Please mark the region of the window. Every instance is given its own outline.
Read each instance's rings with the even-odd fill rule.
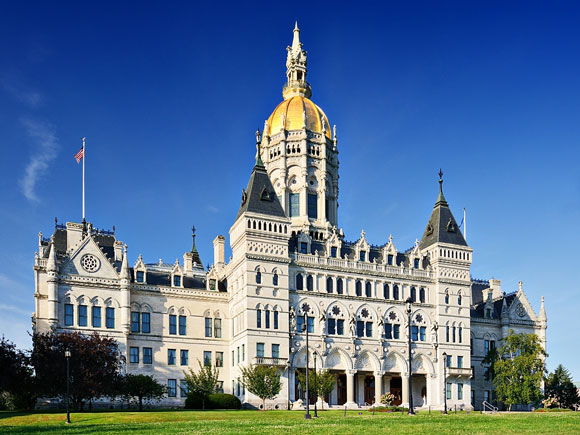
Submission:
[[[168,379],[168,392],[167,390],[168,397],[176,397],[176,393],[177,384],[176,379]]]
[[[308,332],[310,333],[314,333],[314,317],[309,317],[311,316],[307,317],[307,322]]]
[[[357,329],[357,337],[364,337],[364,332],[365,328],[364,323],[363,321],[357,321],[357,325],[356,323]]]
[[[394,324],[393,327],[393,339],[399,339],[400,337],[400,325],[398,324]]]
[[[144,281],[144,272],[142,271],[137,271],[136,276],[136,281],[140,283],[143,283]]]
[[[387,264],[389,265],[393,265],[393,256],[394,255],[390,254],[387,257]]]
[[[262,310],[258,309],[256,311],[256,316],[257,328],[261,328],[261,311]]]
[[[279,358],[280,353],[279,352],[280,345],[278,344],[272,344],[272,358]]]
[[[372,331],[373,323],[371,322],[366,322],[366,337],[372,337]]]
[[[141,313],[141,332],[146,333],[150,333],[150,313]]]
[[[87,306],[85,305],[79,305],[78,308],[78,325],[81,326],[87,326],[88,324]]]
[[[238,345],[237,350],[237,362],[239,365],[240,361],[240,348]]]
[[[392,339],[392,325],[389,323],[385,323],[384,325],[385,333],[385,337],[388,339]]]
[[[242,352],[242,361],[245,361],[245,344],[242,344],[242,348],[241,346]]]
[[[175,365],[176,363],[176,350],[174,349],[168,349],[168,365]]]
[[[144,347],[143,350],[143,363],[146,364],[152,364],[152,348],[148,347]]]
[[[415,287],[411,287],[410,292],[410,297],[413,303],[416,302],[416,289]]]
[[[327,277],[326,282],[326,287],[327,293],[332,293],[333,291],[333,281],[331,277]]]
[[[262,272],[258,271],[257,270],[255,278],[256,284],[261,284],[261,273]]]
[[[462,303],[462,298],[461,294],[459,295],[458,296],[458,305],[461,305]]]
[[[452,360],[452,356],[451,355],[447,355],[446,358],[446,367],[451,367]]]
[[[367,297],[372,297],[372,284],[370,282],[366,282],[365,287],[366,298]]]
[[[178,334],[177,333],[177,316],[175,315],[169,315],[169,334],[174,335]]]
[[[496,348],[495,344],[495,340],[490,340],[490,350],[492,350]]]
[[[307,278],[307,290],[312,291],[313,289],[313,279],[312,275],[308,275]]]
[[[214,337],[217,338],[222,338],[222,319],[219,318],[215,318],[214,321]]]
[[[419,329],[419,340],[422,341],[426,341],[426,328],[425,326],[421,326]]]
[[[455,343],[456,341],[456,328],[454,325],[452,328],[452,342]]]
[[[101,307],[97,306],[93,306],[92,309],[92,326],[98,328],[102,327],[101,326]]]
[[[452,385],[451,383],[447,383],[446,386],[446,395],[448,400],[452,399]]]
[[[300,214],[300,194],[298,193],[290,193],[289,196],[289,205],[290,203],[289,211],[289,215],[290,217],[299,216]]]
[[[489,402],[490,396],[490,392],[486,390],[485,392],[484,390],[484,401]]]
[[[216,367],[223,367],[224,353],[222,352],[216,352]]]
[[[486,308],[486,318],[492,318],[492,311],[489,307],[487,310]]]
[[[471,366],[472,379],[475,379],[475,375],[476,375],[474,366]]]
[[[264,357],[264,343],[257,343],[256,352],[256,356],[259,357]]]
[[[398,285],[394,285],[393,288],[393,299],[395,300],[399,300],[399,290]]]
[[[302,333],[304,328],[304,320],[303,316],[297,316],[296,321],[297,319],[297,327],[296,325],[297,331],[298,333]]]
[[[265,328],[269,329],[270,327],[270,310],[265,310]]]
[[[383,287],[383,295],[384,299],[389,299],[390,295],[389,294],[389,286],[388,284],[384,284]]]
[[[131,314],[131,332],[140,332],[140,314],[141,313],[132,311]]]
[[[337,285],[337,294],[343,294],[343,282],[342,278],[338,278],[336,283]]]
[[[335,335],[336,333],[336,319],[329,318],[327,321],[327,326],[328,334],[331,335]]]
[[[186,335],[186,316],[182,315],[180,315],[178,321],[179,319],[179,335]]]
[[[65,321],[65,325],[68,326],[72,326],[74,322],[73,321],[74,313],[73,315],[74,310],[72,304],[65,304],[64,307],[64,311],[65,317],[64,315]]]
[[[458,389],[458,400],[462,400],[463,398],[463,385],[462,383],[458,383],[457,385]]]
[[[300,245],[300,252],[303,254],[308,254],[308,244],[305,242],[301,242]]]
[[[462,326],[458,327],[458,342],[461,343],[462,343],[462,327],[460,327]]]
[[[188,350],[183,350],[183,348],[180,352],[180,365],[185,366],[189,365],[188,364]]]
[[[296,277],[296,289],[299,290],[303,290],[303,277],[301,274],[297,274]]]
[[[463,356],[457,356],[457,367],[459,368],[463,368]]]
[[[188,385],[186,380],[185,379],[181,379],[183,380],[180,380],[180,397],[184,398],[187,397],[188,393]]]
[[[412,337],[412,341],[417,341],[418,339],[418,326],[412,326],[411,331],[412,331],[411,333]]]
[[[426,295],[425,290],[424,288],[420,288],[419,295],[419,302],[421,303],[425,303],[426,299]]]
[[[445,295],[445,299],[443,300],[445,300],[445,304],[449,304],[449,295],[447,292]]]
[[[414,261],[413,266],[414,264],[414,269],[418,269],[419,268],[420,260],[417,258],[415,258]]]
[[[205,337],[212,337],[212,319],[208,317],[206,317],[205,320]]]
[[[210,351],[204,351],[203,354],[204,366],[210,366],[212,361],[212,352]]]
[[[359,256],[359,261],[364,262],[366,259],[366,251],[360,251]]]
[[[238,380],[237,387],[237,396],[240,396],[240,384]]]
[[[110,307],[106,307],[106,327],[109,329],[113,329],[115,326],[115,313],[114,308]]]
[[[139,348],[137,347],[130,347],[130,351],[129,356],[130,363],[139,363]]]
[[[336,258],[337,256],[337,247],[331,247],[331,257]]]
[[[356,296],[362,296],[362,285],[361,281],[356,280],[355,288]]]
[[[446,326],[446,342],[449,342],[450,340],[450,327],[448,326]]]
[[[316,194],[308,193],[308,217],[313,219],[317,219],[317,196]]]
[[[174,275],[173,280],[174,286],[176,287],[180,287],[181,285],[181,276],[179,275]]]
[[[279,316],[279,312],[278,311],[274,311],[273,314],[273,327],[274,329],[278,329]]]
[[[275,272],[273,276],[273,284],[274,286],[278,286],[278,274]]]

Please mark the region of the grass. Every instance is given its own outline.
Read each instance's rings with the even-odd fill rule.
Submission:
[[[348,411],[345,418],[342,411],[329,411],[319,412],[320,418],[305,422],[303,412],[293,411],[169,411],[127,412],[109,412],[71,413],[72,425],[65,425],[65,413],[20,413],[0,412],[0,432],[15,434],[49,433],[86,434],[120,433],[131,434],[169,434],[196,433],[207,434],[224,433],[281,434],[290,432],[304,434],[322,433],[327,434],[360,434],[411,433],[415,434],[484,433],[518,434],[525,433],[580,433],[580,413],[521,413],[490,415],[482,415],[478,413],[461,413],[448,415],[421,413],[416,416],[380,413],[375,415],[365,411]]]

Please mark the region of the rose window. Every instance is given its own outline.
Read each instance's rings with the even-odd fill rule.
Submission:
[[[389,315],[389,319],[392,320],[396,320],[397,316],[396,316],[395,312],[390,312]]]
[[[81,259],[81,265],[87,272],[92,273],[97,271],[99,267],[100,263],[98,258],[91,254],[85,254]]]
[[[302,306],[302,310],[304,313],[308,313],[310,310],[310,306],[306,303],[305,302]]]
[[[364,318],[367,318],[369,315],[369,313],[367,309],[363,309],[361,312],[361,316]]]
[[[423,322],[423,318],[421,314],[418,314],[415,319],[417,323],[421,323]]]
[[[340,308],[338,306],[334,306],[332,309],[332,313],[335,315],[339,315],[340,313]]]

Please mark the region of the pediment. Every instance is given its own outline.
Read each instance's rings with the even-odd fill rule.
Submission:
[[[520,320],[537,321],[537,317],[523,290],[520,289],[517,293],[515,298],[508,309],[508,313],[510,318],[514,320]]]
[[[61,268],[61,274],[72,275],[105,279],[118,279],[119,275],[108,258],[99,247],[92,237],[88,237],[81,242],[75,250],[69,254],[69,258],[64,262]]]

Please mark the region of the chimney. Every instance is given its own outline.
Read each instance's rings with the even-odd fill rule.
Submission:
[[[225,238],[223,235],[219,235],[213,240],[214,252],[214,264],[217,266],[223,266],[225,263]]]
[[[115,262],[119,262],[123,261],[124,256],[123,253],[123,242],[121,241],[115,241],[114,244],[114,260]]]

